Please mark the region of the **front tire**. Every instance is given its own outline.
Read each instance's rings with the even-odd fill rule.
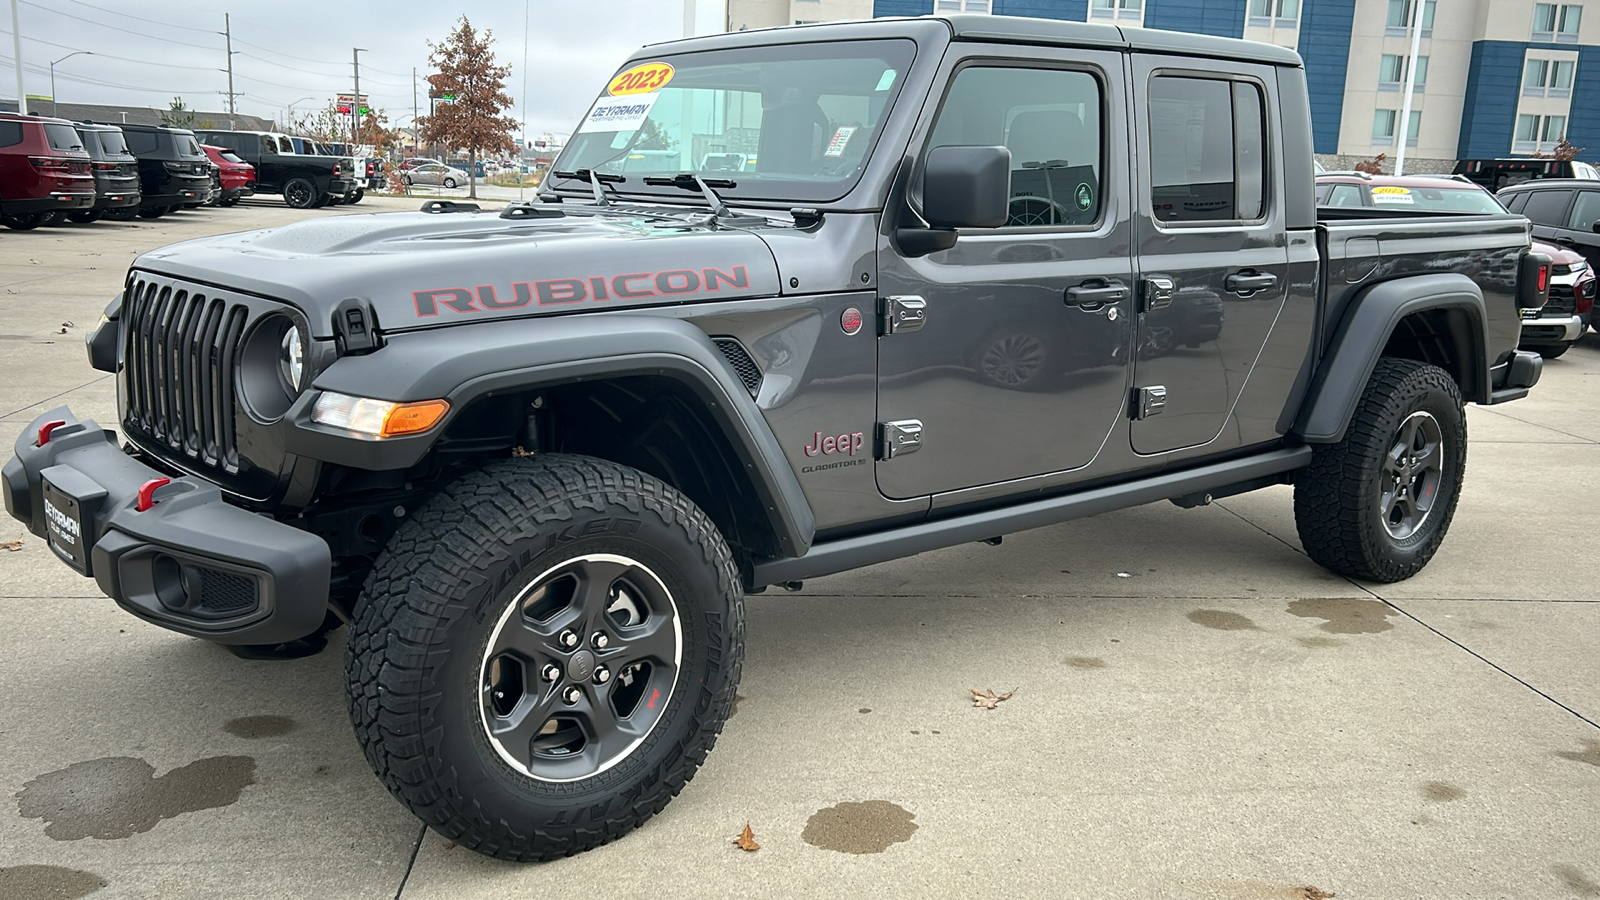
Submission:
[[[1453,378],[1440,368],[1412,360],[1382,358],[1371,376],[1342,441],[1315,447],[1312,465],[1300,473],[1295,489],[1294,504],[1297,529],[1303,547],[1312,560],[1337,574],[1382,583],[1401,581],[1419,572],[1435,554],[1448,529],[1460,494],[1464,470],[1467,438],[1462,396]]]
[[[520,861],[568,856],[622,836],[662,809],[688,782],[711,749],[730,709],[742,664],[743,597],[729,550],[711,520],[681,493],[650,476],[610,462],[570,455],[544,455],[498,462],[452,484],[407,520],[379,559],[355,608],[346,662],[349,711],[369,763],[393,794],[436,831],[487,856]]]
[[[457,182],[452,177],[445,177],[442,182],[442,186],[448,189],[452,189],[457,186]]]

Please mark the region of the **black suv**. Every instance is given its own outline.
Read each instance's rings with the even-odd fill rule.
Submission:
[[[211,187],[211,164],[191,131],[163,126],[135,124],[121,125],[128,148],[137,158],[143,194],[137,215],[147,218],[157,218],[180,206],[204,201]]]
[[[1533,236],[1575,250],[1584,255],[1591,265],[1600,265],[1600,180],[1551,179],[1527,182],[1502,189],[1497,196],[1509,211],[1526,216],[1533,224]]]
[[[96,203],[91,209],[68,212],[66,217],[77,223],[91,223],[103,217],[122,220],[133,219],[142,200],[138,160],[129,150],[122,130],[117,126],[89,123],[74,123],[84,148],[90,155],[96,190]]]

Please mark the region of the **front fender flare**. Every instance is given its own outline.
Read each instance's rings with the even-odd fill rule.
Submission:
[[[1307,443],[1335,443],[1342,440],[1366,384],[1397,325],[1408,315],[1430,309],[1454,309],[1463,312],[1470,334],[1464,336],[1468,354],[1464,392],[1470,399],[1487,398],[1489,363],[1485,349],[1486,310],[1481,289],[1468,277],[1454,272],[1403,277],[1374,285],[1360,294],[1350,304],[1317,371],[1307,401],[1293,431]]]
[[[310,458],[370,470],[406,469],[420,461],[456,415],[475,400],[495,393],[631,375],[660,375],[681,381],[699,398],[748,473],[784,554],[802,556],[810,547],[815,531],[814,515],[783,450],[745,388],[708,337],[692,325],[669,316],[591,315],[472,324],[390,335],[381,351],[339,359],[321,373],[285,416],[285,451]],[[451,410],[444,421],[426,434],[385,438],[368,437],[313,422],[310,415],[317,395],[324,391],[398,402],[446,398]]]

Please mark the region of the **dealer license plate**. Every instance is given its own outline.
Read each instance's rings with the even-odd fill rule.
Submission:
[[[89,574],[89,550],[87,544],[93,537],[85,523],[83,503],[77,498],[52,484],[47,478],[42,481],[44,501],[44,512],[50,545],[57,555],[82,574]]]

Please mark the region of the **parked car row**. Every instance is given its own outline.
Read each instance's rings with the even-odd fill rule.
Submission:
[[[219,203],[230,205],[253,192],[254,168],[240,160],[222,155],[222,149],[202,146],[191,131],[166,126],[68,121],[64,119],[0,113],[0,222],[13,229],[27,230],[61,218],[84,224],[104,217],[123,220],[158,217],[176,208]]]
[[[1509,212],[1527,217],[1532,222],[1534,252],[1546,254],[1551,260],[1548,300],[1540,309],[1522,309],[1521,349],[1537,352],[1547,360],[1561,356],[1592,326],[1600,332],[1600,318],[1593,312],[1600,287],[1594,268],[1600,261],[1600,179],[1543,177],[1545,169],[1562,174],[1573,169],[1559,170],[1554,162],[1534,161],[1502,161],[1495,171],[1513,171],[1515,162],[1526,162],[1528,170],[1537,167],[1541,176],[1523,178],[1492,194],[1474,177],[1479,171],[1452,175],[1376,176],[1363,173],[1326,173],[1316,176],[1316,198],[1325,215],[1338,216],[1337,210],[1351,210],[1357,217],[1376,210],[1476,214]]]

